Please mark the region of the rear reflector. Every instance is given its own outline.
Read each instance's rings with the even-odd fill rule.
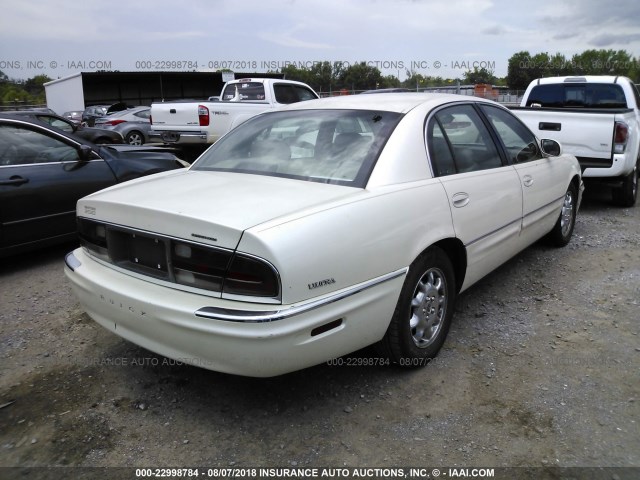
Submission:
[[[343,324],[343,319],[338,319],[333,321],[315,328],[311,331],[311,336],[313,337],[334,329],[338,327]]]

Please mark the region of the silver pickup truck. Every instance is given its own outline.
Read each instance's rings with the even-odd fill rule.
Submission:
[[[172,144],[209,145],[214,143],[224,134],[239,124],[260,113],[292,103],[318,98],[317,94],[306,84],[287,80],[258,78],[254,79],[246,78],[225,83],[220,97],[201,101],[186,101],[153,103],[151,107],[151,123],[150,140]]]
[[[627,77],[605,76],[588,76],[584,77],[562,77],[544,78],[533,81],[527,88],[520,106],[511,110],[540,138],[554,139],[561,144],[564,152],[575,155],[581,166],[585,183],[600,183],[612,187],[613,201],[620,206],[629,207],[635,204],[637,197],[640,150],[640,96],[635,85]]]

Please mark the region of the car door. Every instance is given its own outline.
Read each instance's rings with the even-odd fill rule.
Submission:
[[[522,218],[522,191],[518,175],[511,166],[504,164],[496,145],[478,112],[469,104],[456,104],[438,110],[427,123],[427,141],[434,174],[439,177],[449,199],[453,223],[457,237],[463,242],[467,250],[468,271],[465,280],[465,286],[475,282],[516,253]]]
[[[107,164],[96,155],[94,159],[80,160],[79,145],[64,137],[29,124],[18,122],[1,122],[0,127],[0,221],[0,246],[4,249],[40,242],[62,236],[72,237],[75,233],[75,204],[79,198],[115,183],[115,178]]]
[[[481,109],[488,119],[500,139],[509,161],[517,173],[522,184],[523,198],[522,240],[525,245],[533,242],[549,231],[553,226],[559,216],[563,200],[568,186],[565,182],[568,177],[565,164],[552,157],[545,157],[542,152],[534,134],[511,113],[501,108],[490,105],[480,105]]]

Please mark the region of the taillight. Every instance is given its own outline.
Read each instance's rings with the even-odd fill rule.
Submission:
[[[153,123],[152,117],[151,114],[149,118],[150,124],[151,126]]]
[[[210,122],[209,112],[208,108],[202,105],[199,105],[198,108],[199,126],[209,126],[209,120]]]
[[[266,260],[246,254],[190,242],[140,232],[78,217],[77,222],[81,245],[94,256],[106,262],[117,265],[121,268],[190,287],[206,290],[224,295],[259,297],[277,299],[281,297],[280,277],[274,266]]]
[[[123,120],[119,119],[121,120],[112,120],[101,122],[100,123],[100,124],[105,125],[115,126],[119,124],[127,122],[125,121],[127,120]]]
[[[625,152],[628,139],[628,126],[623,122],[616,122],[614,130],[614,138],[613,153],[620,154]]]
[[[227,251],[211,249],[188,243],[173,241],[171,250],[173,271],[176,282],[185,285],[221,292],[224,278],[232,253]]]
[[[236,254],[231,262],[224,281],[223,294],[243,295],[261,297],[278,297],[280,288],[278,277],[273,267],[265,261],[240,254]]]

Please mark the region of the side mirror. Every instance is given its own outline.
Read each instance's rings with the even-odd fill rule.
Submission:
[[[562,148],[560,144],[556,141],[551,139],[541,139],[541,147],[544,154],[548,156],[560,156],[562,153]]]
[[[93,152],[93,151],[90,146],[85,145],[81,145],[79,149],[79,156],[81,161],[87,161],[91,160]]]

